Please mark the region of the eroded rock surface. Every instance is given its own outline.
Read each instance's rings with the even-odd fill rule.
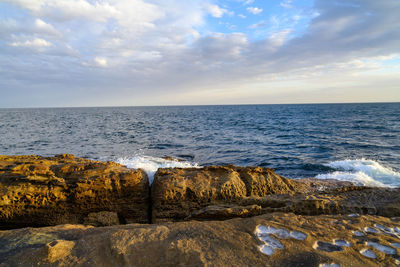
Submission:
[[[392,245],[400,241],[400,222],[390,218],[366,215],[362,216],[321,215],[317,216],[304,216],[291,213],[275,213],[247,218],[239,218],[223,221],[195,221],[146,225],[136,224],[94,228],[80,225],[64,225],[42,228],[30,228],[0,231],[0,263],[4,266],[172,266],[396,266],[399,260],[400,248]],[[362,231],[367,228],[376,228],[376,224],[392,231],[382,231],[378,229],[377,233],[364,232],[365,236],[355,236],[353,231]],[[339,245],[336,240],[344,240],[352,246]]]
[[[0,156],[0,228],[5,229],[29,226],[44,226],[71,223],[86,223],[98,226],[125,223],[148,223],[149,190],[148,179],[144,171],[129,169],[119,164],[111,162],[101,162],[77,158],[71,155],[60,155],[53,157],[27,156]]]
[[[153,222],[170,221],[177,221],[192,217],[202,209],[208,206],[239,203],[240,201],[249,197],[260,197],[272,194],[294,194],[298,188],[303,191],[305,186],[295,181],[280,176],[274,173],[271,169],[261,168],[243,168],[232,166],[213,166],[201,168],[171,168],[159,169],[156,174],[152,187],[152,202]]]
[[[155,179],[152,188],[152,222],[179,221],[193,219],[207,220],[211,219],[222,220],[234,217],[245,217],[274,212],[290,212],[306,215],[335,214],[348,214],[352,213],[367,214],[373,214],[390,217],[400,216],[400,189],[386,188],[372,188],[357,186],[349,182],[342,182],[330,180],[303,179],[297,180],[288,179],[278,175],[271,169],[255,167],[214,166],[201,168],[173,168],[159,169],[155,175]]]

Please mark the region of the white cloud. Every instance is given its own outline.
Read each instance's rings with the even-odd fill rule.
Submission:
[[[316,0],[313,9],[299,15],[310,17],[309,26],[304,29],[304,35],[293,37],[294,21],[299,20],[289,9],[287,16],[273,16],[264,20],[269,24],[264,27],[263,21],[251,25],[251,35],[235,32],[243,26],[239,24],[237,28],[225,34],[214,32],[217,25],[210,25],[209,15],[222,16],[230,14],[219,9],[230,9],[221,4],[212,12],[204,7],[208,4],[215,5],[216,1],[200,0],[153,0],[146,2],[139,0],[104,0],[100,1],[66,0],[53,1],[47,0],[10,0],[5,6],[13,4],[25,9],[15,16],[12,12],[0,21],[0,88],[19,88],[28,95],[34,87],[36,94],[46,95],[45,90],[55,94],[55,87],[59,93],[93,92],[107,104],[111,88],[124,96],[118,99],[128,105],[131,99],[137,99],[139,105],[141,99],[151,99],[156,94],[161,102],[167,94],[172,99],[183,92],[194,92],[198,95],[211,88],[226,88],[228,93],[237,90],[249,99],[253,96],[245,89],[247,84],[257,82],[266,91],[270,82],[285,77],[290,81],[289,74],[296,73],[302,79],[314,79],[343,64],[347,65],[352,62],[352,68],[341,68],[343,75],[353,71],[388,70],[380,64],[374,64],[375,60],[400,52],[400,22],[398,18],[400,3],[396,1],[356,0],[338,0],[334,1]],[[399,74],[398,68],[390,70]]]
[[[237,59],[242,56],[243,51],[245,50],[248,45],[248,41],[246,35],[241,33],[227,34],[223,34],[219,33],[198,40],[195,45],[196,50],[200,51],[203,60],[212,61],[216,61],[233,59]]]
[[[37,0],[33,1],[25,0],[5,0],[26,9],[30,10],[34,15],[42,18],[46,18],[50,20],[61,22],[86,19],[86,20],[98,22],[106,22],[111,19],[116,20],[122,27],[136,28],[152,26],[153,21],[162,17],[164,15],[159,10],[156,5],[144,2],[143,0],[113,0],[95,1],[95,2],[84,0]]]
[[[211,4],[207,4],[206,7],[205,7],[209,14],[211,14],[213,17],[220,18],[226,13],[228,12],[227,10],[222,8],[217,5]]]
[[[52,43],[40,38],[36,38],[32,40],[27,40],[24,42],[14,42],[10,44],[10,46],[17,47],[22,47],[35,48],[39,48],[48,47],[52,46]]]
[[[289,29],[283,29],[283,30],[276,32],[272,33],[268,38],[268,39],[270,43],[273,47],[278,47],[282,45],[287,41],[288,37],[291,32],[291,30]]]
[[[38,32],[46,34],[55,36],[60,37],[62,36],[62,34],[54,28],[51,24],[47,23],[42,20],[38,18],[35,21],[34,26],[35,24],[35,30],[39,31]]]
[[[250,13],[254,14],[255,15],[262,13],[263,9],[256,7],[248,7],[246,10]]]
[[[237,16],[243,19],[247,18],[246,17],[245,15],[241,14],[240,14]]]
[[[108,66],[108,62],[106,58],[102,57],[95,57],[94,61],[96,65],[102,67],[106,67]]]
[[[289,9],[294,7],[292,3],[294,1],[290,0],[284,0],[284,1],[280,3],[280,7],[281,6],[285,8]]]
[[[68,20],[79,18],[84,18],[97,21],[105,21],[110,18],[116,16],[118,12],[115,7],[105,2],[99,2],[91,3],[84,0],[59,0],[55,1],[51,0],[36,0],[32,1],[26,0],[6,0],[12,3],[32,11],[36,15],[42,17],[50,17],[55,20],[63,21]]]
[[[260,21],[260,22],[253,24],[248,27],[250,29],[256,29],[261,28],[266,26],[268,24],[264,21]]]
[[[47,0],[4,0],[6,1],[24,8],[34,11],[40,10],[43,4],[44,5],[46,1]]]
[[[254,0],[248,0],[244,2],[244,5],[248,5],[254,3]]]

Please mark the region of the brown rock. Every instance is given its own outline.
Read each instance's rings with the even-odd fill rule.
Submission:
[[[152,221],[156,223],[166,221],[177,221],[193,219],[202,220],[210,219],[221,220],[237,217],[251,216],[260,212],[242,212],[250,205],[256,205],[261,207],[261,213],[284,212],[292,212],[303,215],[342,214],[356,213],[363,214],[373,214],[390,217],[400,216],[400,188],[372,188],[357,186],[349,182],[343,182],[331,180],[304,179],[296,180],[289,179],[279,176],[270,169],[256,167],[214,166],[212,167],[182,169],[176,168],[159,169],[155,175],[155,179],[152,188]]]
[[[302,191],[303,185],[293,180],[288,179],[280,176],[275,173],[272,169],[257,167],[234,167],[234,170],[238,172],[241,178],[246,186],[246,196],[256,196],[261,197],[274,194],[290,194]]]
[[[153,222],[159,222],[165,220],[181,220],[189,216],[192,211],[197,210],[209,205],[220,202],[221,203],[234,202],[239,200],[246,196],[246,186],[236,171],[229,167],[206,167],[201,169],[193,168],[172,168],[160,169],[156,172],[154,181],[152,185],[152,202]]]
[[[89,228],[77,225],[64,225],[42,228],[30,228],[4,231],[0,231],[0,262],[2,266],[158,266],[317,266],[335,263],[341,266],[398,266],[400,248],[392,245],[399,242],[400,223],[384,217],[366,215],[362,216],[342,216],[336,215],[304,216],[291,214],[275,213],[250,218],[240,218],[223,221],[195,221],[153,225],[141,225],[135,224],[96,228]],[[367,249],[373,252],[377,258],[369,258],[359,252]],[[383,249],[375,244],[384,245]],[[268,246],[273,244],[274,249]]]
[[[259,215],[263,212],[261,206],[255,205],[244,206],[230,205],[222,205],[220,206],[208,206],[195,212],[191,213],[189,217],[185,218],[185,220],[189,220],[193,219],[198,220],[225,220],[237,217],[243,218],[248,217]]]
[[[99,226],[107,226],[116,225],[120,224],[118,216],[119,215],[115,212],[102,211],[102,212],[89,213],[87,217],[83,220],[85,225]]]
[[[143,170],[133,170],[116,163],[94,161],[80,158],[76,158],[72,155],[59,155],[54,157],[26,156],[0,156],[0,228],[4,229],[28,226],[39,226],[54,225],[66,223],[82,223],[89,214],[99,212],[112,212],[118,215],[122,223],[130,223],[134,222],[143,223],[148,223],[148,202],[149,196],[148,179]],[[107,224],[119,222],[115,218],[112,220],[108,220]]]
[[[234,205],[248,199],[255,199],[271,195],[290,195],[307,191],[307,185],[303,183],[285,178],[276,174],[273,170],[265,168],[253,167],[219,166],[213,166],[201,168],[173,168],[159,169],[156,174],[152,187],[152,222],[173,221],[178,221],[187,218],[199,218],[196,214],[202,213],[201,209],[210,206],[222,205],[215,211],[213,219],[217,219],[217,210],[221,210],[221,218],[225,218],[226,212],[222,211],[224,205]],[[258,205],[256,200],[253,204]]]

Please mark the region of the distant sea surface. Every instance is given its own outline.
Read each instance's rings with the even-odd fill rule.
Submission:
[[[377,103],[375,104],[330,104],[206,106],[146,107],[64,108],[22,109],[0,109],[0,154],[13,155],[34,154],[48,156],[61,153],[70,153],[82,157],[104,161],[111,160],[119,162],[131,167],[143,167],[151,176],[158,167],[179,166],[183,167],[230,164],[245,166],[259,166],[273,168],[277,173],[291,178],[314,177],[322,179],[331,178],[354,181],[360,184],[376,186],[400,186],[400,103]],[[163,159],[163,155],[180,158],[185,161],[179,163]]]

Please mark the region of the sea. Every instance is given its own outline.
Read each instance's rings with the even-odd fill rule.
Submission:
[[[400,187],[400,103],[369,103],[367,104],[319,104],[184,106],[138,107],[45,108],[13,109],[0,109],[0,154],[9,155],[37,155],[50,156],[62,153],[67,153],[94,160],[119,162],[131,168],[144,168],[151,178],[159,167],[195,167],[232,164],[242,166],[258,166],[272,168],[279,174],[294,179],[310,177],[351,181],[361,185]],[[163,158],[166,156],[181,159],[177,161]]]

